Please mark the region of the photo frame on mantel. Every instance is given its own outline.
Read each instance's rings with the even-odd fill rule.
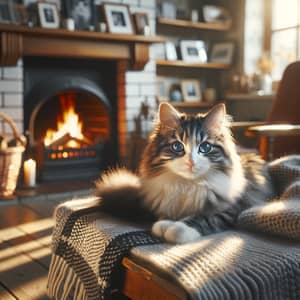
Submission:
[[[59,28],[60,24],[60,21],[57,7],[55,3],[45,2],[39,2],[37,3],[38,7],[38,13],[41,27],[46,28],[50,28],[54,29],[55,28]]]
[[[91,26],[95,25],[94,18],[93,7],[94,9],[94,0],[64,0],[62,3],[62,10],[64,18],[68,19],[71,18],[74,20],[75,28],[77,30],[89,30]]]
[[[133,25],[132,17],[129,10],[129,6],[126,4],[107,3],[103,3],[103,7],[104,15],[107,25],[108,29],[108,32],[112,33],[121,34],[134,34],[135,32]]]
[[[15,23],[16,22],[14,8],[14,4],[13,0],[0,0],[0,23],[5,24]]]

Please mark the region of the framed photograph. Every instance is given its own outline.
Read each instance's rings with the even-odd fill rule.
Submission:
[[[62,1],[62,12],[64,16],[64,18],[68,19],[71,18],[74,20],[75,28],[77,30],[89,30],[91,25],[95,25],[94,23],[93,4],[93,0],[64,0],[66,1]]]
[[[197,80],[182,80],[181,83],[181,89],[184,101],[189,102],[194,102],[201,101],[202,99],[202,95],[200,87],[200,82]]]
[[[182,102],[184,100],[183,97],[181,89],[181,85],[178,83],[172,83],[169,88],[169,101],[172,102]]]
[[[27,11],[25,5],[21,4],[16,4],[15,7],[15,13],[16,23],[21,25],[25,25],[28,24],[29,19]]]
[[[0,0],[0,23],[7,23],[5,24],[11,23],[15,23],[16,21],[15,17],[14,4],[13,0]]]
[[[173,44],[175,43],[170,42],[166,42],[165,45],[165,57],[168,61],[169,60],[173,61],[178,59],[175,45]]]
[[[145,28],[147,25],[149,29],[149,18],[148,13],[136,13],[134,14],[133,15],[134,19],[136,28],[136,33],[141,34],[145,34]]]
[[[41,27],[46,28],[59,28],[60,23],[59,20],[58,10],[56,4],[54,3],[43,2],[39,2],[37,3],[38,7],[38,13]]]
[[[132,19],[130,14],[128,5],[124,4],[104,3],[103,6],[104,14],[108,28],[109,33],[128,34],[134,34],[134,29],[132,25]]]
[[[232,62],[234,50],[234,44],[230,42],[226,42],[222,43],[217,43],[213,45],[211,52],[210,60],[211,62],[227,64],[231,64]]]
[[[207,61],[207,55],[204,41],[185,40],[180,42],[180,49],[182,60],[186,61],[187,62],[202,63],[206,63]]]

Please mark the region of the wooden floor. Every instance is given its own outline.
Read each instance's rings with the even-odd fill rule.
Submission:
[[[51,248],[51,235],[54,222],[53,215],[53,210],[60,202],[53,200],[41,201],[37,200],[33,201],[28,199],[17,204],[9,205],[0,202],[0,300],[13,299],[31,299],[48,299],[46,290],[47,280],[47,275],[50,262]]]

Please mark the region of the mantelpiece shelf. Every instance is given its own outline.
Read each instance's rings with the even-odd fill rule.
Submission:
[[[126,60],[130,62],[131,68],[136,69],[142,69],[149,59],[149,47],[151,43],[159,43],[164,42],[164,38],[153,36],[102,33],[98,32],[70,31],[63,29],[48,29],[42,28],[21,26],[8,24],[2,24],[0,27],[0,65],[5,66],[11,66],[16,65],[17,61],[24,56],[38,56],[79,58],[100,59]]]
[[[105,33],[100,32],[82,31],[71,31],[64,29],[49,29],[37,27],[33,27],[23,26],[8,24],[0,24],[0,32],[10,32],[21,33],[26,35],[39,36],[59,37],[74,38],[88,39],[97,40],[118,41],[129,42],[156,43],[160,43],[165,41],[164,37],[153,36],[149,36],[129,34],[114,34],[105,32]]]
[[[174,61],[161,60],[157,60],[156,63],[157,66],[175,67],[188,68],[194,68],[213,69],[218,69],[220,70],[227,69],[231,66],[227,64],[208,62],[210,63],[190,63],[183,61],[178,60]]]
[[[195,29],[204,30],[223,31],[227,31],[231,28],[231,24],[229,23],[224,24],[218,23],[212,23],[198,22],[194,22],[186,20],[170,19],[162,18],[158,18],[157,22],[159,26],[160,25],[164,25],[171,26],[188,28]]]

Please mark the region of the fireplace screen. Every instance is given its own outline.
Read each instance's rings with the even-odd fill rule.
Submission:
[[[89,93],[81,91],[67,91],[59,94],[45,101],[41,101],[41,105],[36,110],[33,116],[34,124],[32,133],[37,155],[39,170],[39,178],[43,181],[73,180],[80,179],[90,179],[97,178],[101,170],[104,166],[103,155],[103,149],[110,136],[110,122],[108,106],[97,97]]]

